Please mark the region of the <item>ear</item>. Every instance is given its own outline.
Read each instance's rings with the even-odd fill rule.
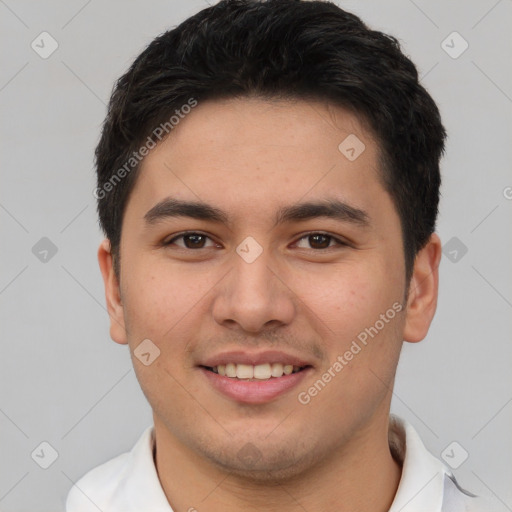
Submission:
[[[122,344],[127,344],[127,339],[124,318],[124,311],[121,299],[119,283],[114,271],[112,258],[110,241],[106,238],[100,245],[98,251],[98,260],[104,283],[107,309],[110,319],[110,336],[116,342]]]
[[[439,236],[434,232],[425,246],[416,255],[413,272],[409,286],[409,294],[407,302],[405,325],[403,335],[405,341],[412,342],[418,342],[424,339],[427,333],[436,310],[438,293],[438,282],[439,274],[438,270],[442,252],[442,246]]]

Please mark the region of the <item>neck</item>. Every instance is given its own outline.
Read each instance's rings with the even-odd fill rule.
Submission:
[[[401,475],[401,467],[391,456],[388,440],[388,412],[378,420],[360,430],[351,438],[350,445],[341,447],[316,465],[290,478],[278,480],[256,481],[236,476],[228,471],[220,468],[183,445],[155,417],[156,465],[162,487],[174,512],[196,511],[221,512],[233,512],[241,510],[280,512],[296,511],[301,508],[310,512],[319,512],[331,509],[341,512],[384,512],[389,510],[397,490]]]

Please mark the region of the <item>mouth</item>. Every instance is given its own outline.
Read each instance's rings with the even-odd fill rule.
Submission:
[[[290,364],[276,363],[266,363],[257,365],[230,363],[217,365],[213,367],[201,366],[206,370],[227,378],[248,381],[262,381],[279,378],[289,375],[297,373],[309,367],[309,365],[301,366],[295,366]]]
[[[223,396],[240,403],[253,404],[263,404],[274,400],[292,390],[313,370],[313,366],[300,360],[277,354],[273,356],[268,354],[264,356],[258,356],[236,355],[230,360],[229,356],[218,358],[206,364],[199,365],[198,368],[215,391]],[[261,360],[266,358],[266,362]]]

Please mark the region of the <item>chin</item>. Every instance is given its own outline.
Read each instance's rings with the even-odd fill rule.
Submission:
[[[273,482],[277,485],[293,480],[308,471],[319,459],[317,450],[313,448],[306,453],[299,454],[296,447],[283,448],[283,446],[269,445],[258,448],[251,442],[239,444],[240,448],[234,452],[231,446],[229,450],[220,448],[214,452],[210,444],[202,454],[221,470],[228,472],[239,479],[255,483],[269,484]]]

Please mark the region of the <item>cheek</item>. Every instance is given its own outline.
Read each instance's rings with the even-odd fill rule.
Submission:
[[[164,351],[170,344],[175,351],[181,345],[185,346],[190,335],[197,326],[197,316],[203,314],[208,302],[210,293],[214,293],[214,286],[219,277],[208,270],[201,271],[198,267],[173,264],[164,258],[141,258],[137,260],[132,252],[131,259],[126,258],[124,270],[127,278],[122,289],[126,323],[128,330],[128,342],[134,344],[148,337]]]
[[[187,303],[185,292],[177,274],[172,280],[165,276],[159,268],[153,265],[138,264],[134,261],[128,261],[128,257],[122,272],[126,274],[126,279],[121,278],[121,287],[125,318],[128,329],[129,341],[136,342],[139,337],[152,339],[157,344],[165,332],[172,328],[174,319],[179,316],[181,311]]]
[[[302,272],[294,277],[289,275],[294,285],[294,290],[306,306],[307,311],[322,324],[328,338],[340,340],[346,340],[357,335],[360,330],[373,323],[391,306],[398,295],[395,284],[388,281],[381,265],[356,263],[339,265],[336,269],[332,267],[312,273]]]

